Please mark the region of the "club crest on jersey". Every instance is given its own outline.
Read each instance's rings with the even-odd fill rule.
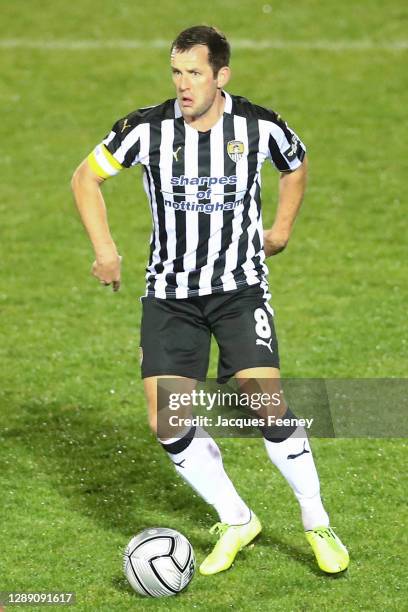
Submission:
[[[232,140],[227,143],[227,152],[231,160],[236,163],[243,157],[244,153],[244,143],[241,141],[236,140]]]

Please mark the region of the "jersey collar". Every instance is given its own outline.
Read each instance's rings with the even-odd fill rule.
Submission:
[[[222,90],[222,94],[223,94],[225,98],[225,102],[224,113],[232,114],[232,99],[231,97],[226,91]]]

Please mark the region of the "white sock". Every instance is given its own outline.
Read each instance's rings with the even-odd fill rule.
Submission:
[[[221,454],[217,445],[207,432],[200,427],[195,427],[184,438],[164,441],[160,442],[173,463],[178,474],[208,503],[214,506],[221,522],[233,525],[243,524],[249,521],[251,516],[249,508],[240,497],[224,469]],[[173,452],[184,446],[192,435],[195,435],[185,448],[179,452]]]
[[[265,445],[269,458],[280,471],[291,487],[300,505],[303,525],[305,530],[310,530],[316,527],[329,525],[329,518],[322,504],[319,481],[307,435],[303,427],[297,427],[293,434],[285,440],[280,442],[272,442],[264,438]]]

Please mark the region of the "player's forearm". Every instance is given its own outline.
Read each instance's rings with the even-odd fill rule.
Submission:
[[[106,207],[100,188],[98,181],[93,177],[88,174],[84,168],[80,166],[73,176],[72,183],[72,188],[79,214],[93,246],[97,260],[106,259],[117,257],[117,250],[111,235],[108,223]]]
[[[289,239],[293,225],[298,214],[305,192],[307,180],[307,161],[305,157],[304,163],[298,169],[291,173],[281,175],[279,186],[279,199],[278,206],[273,226],[275,230],[281,233]]]
[[[278,206],[274,222],[272,228],[268,229],[264,231],[264,250],[266,257],[272,256],[277,254],[284,250],[287,246],[293,225],[301,205],[306,186],[307,176],[307,163],[305,158],[303,163],[298,169],[291,173],[281,175],[279,187],[279,199]]]

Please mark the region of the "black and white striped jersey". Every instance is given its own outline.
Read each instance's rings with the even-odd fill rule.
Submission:
[[[117,174],[121,170],[141,163],[144,170],[144,186],[150,205],[153,224],[146,278],[147,284],[146,295],[161,298],[183,298],[233,290],[260,283],[266,288],[267,267],[264,262],[262,217],[261,212],[261,166],[266,159],[270,160],[280,172],[293,171],[300,165],[305,155],[305,147],[298,137],[275,112],[251,103],[247,99],[222,92],[226,99],[224,112],[216,124],[208,132],[199,132],[184,122],[177,100],[173,99],[156,106],[135,111],[116,122],[111,131],[89,156],[89,162],[96,173],[104,178]]]

